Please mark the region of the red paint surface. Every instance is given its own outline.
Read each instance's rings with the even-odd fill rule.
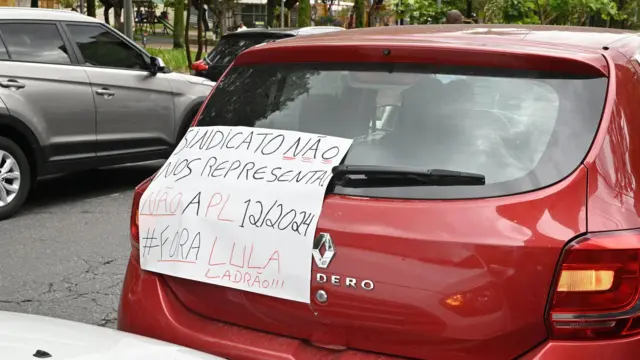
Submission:
[[[499,360],[519,357],[526,360],[594,359],[633,359],[640,348],[640,337],[601,341],[549,341],[544,318],[550,290],[560,251],[570,239],[587,232],[640,228],[640,203],[634,199],[640,195],[640,67],[630,57],[638,50],[638,43],[617,32],[555,28],[536,31],[510,26],[469,33],[454,27],[402,27],[331,33],[312,39],[297,38],[248,50],[235,63],[324,61],[385,62],[381,47],[388,48],[403,62],[438,62],[607,74],[611,80],[600,130],[583,165],[561,182],[536,192],[501,198],[460,201],[408,201],[359,198],[331,195],[326,198],[317,232],[330,232],[338,250],[327,272],[313,265],[311,294],[323,288],[330,295],[327,304],[302,304],[231,289],[140,271],[137,251],[132,252],[122,294],[118,322],[119,329],[162,339],[233,359],[386,359],[384,354],[425,359]],[[331,285],[331,279],[343,285],[346,277],[375,281],[374,291]],[[446,300],[480,294],[486,301],[457,306]],[[330,279],[325,285],[314,282],[318,272]]]
[[[198,60],[191,65],[191,69],[195,71],[205,71],[208,69],[208,65],[203,61],[205,60]]]

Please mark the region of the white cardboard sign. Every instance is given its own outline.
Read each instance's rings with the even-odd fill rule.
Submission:
[[[313,241],[332,167],[339,164],[351,145],[353,140],[298,132],[244,127],[192,127],[144,193],[139,207],[140,259],[142,268],[150,271],[300,302],[309,303]]]

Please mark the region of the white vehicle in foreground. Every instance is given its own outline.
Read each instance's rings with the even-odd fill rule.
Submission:
[[[224,360],[221,358],[172,344],[128,333],[101,327],[58,319],[39,316],[0,311],[0,359],[23,360],[47,359],[56,360],[197,360]]]

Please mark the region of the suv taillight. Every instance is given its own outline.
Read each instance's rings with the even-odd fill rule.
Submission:
[[[554,291],[549,312],[549,321],[551,336],[556,339],[595,339],[619,337],[640,332],[640,245],[640,231],[621,231],[605,233],[590,234],[579,239],[567,246],[563,252],[554,287]]]
[[[137,249],[139,248],[139,213],[140,201],[142,196],[149,186],[155,174],[145,180],[136,187],[134,192],[133,199],[130,222],[131,242],[132,246]]]

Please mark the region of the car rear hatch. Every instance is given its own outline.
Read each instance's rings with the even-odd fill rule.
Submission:
[[[421,359],[512,359],[547,338],[544,312],[559,254],[566,242],[586,230],[585,208],[587,175],[582,163],[598,130],[607,89],[606,64],[601,55],[550,51],[544,56],[517,49],[506,53],[479,48],[458,49],[426,43],[427,50],[400,44],[394,46],[370,44],[358,48],[358,59],[348,52],[355,44],[289,45],[284,42],[245,52],[220,82],[199,117],[198,126],[237,125],[294,130],[356,139],[343,163],[362,166],[336,175],[328,188],[317,229],[310,288],[311,304],[300,303],[169,276],[165,279],[184,305],[201,316],[306,341],[311,345],[339,350],[347,348]],[[435,177],[424,169],[438,169],[472,173],[444,172],[445,176]]]
[[[236,32],[222,37],[214,49],[206,56],[204,60],[209,69],[206,72],[206,77],[213,81],[217,81],[224,73],[227,68],[240,53],[249,48],[260,44],[294,36],[293,32],[289,31],[246,30],[244,31]]]

